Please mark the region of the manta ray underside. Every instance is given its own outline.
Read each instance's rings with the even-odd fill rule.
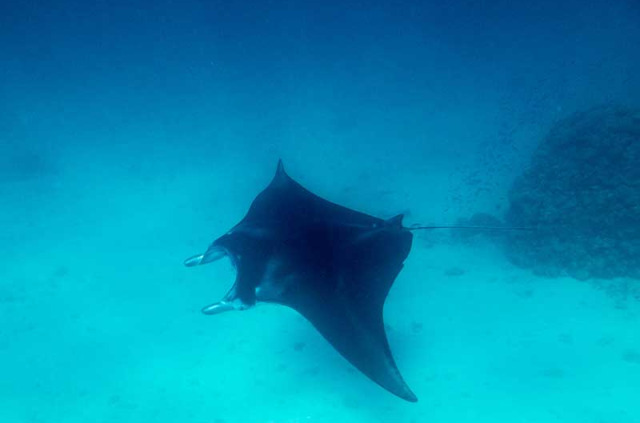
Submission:
[[[310,192],[287,175],[280,160],[275,176],[267,188],[256,197],[245,217],[228,232],[214,241],[205,253],[187,259],[184,264],[189,267],[209,263],[226,256],[230,258],[237,271],[236,282],[222,300],[203,309],[204,314],[215,314],[226,311],[247,309],[259,302],[279,304],[293,308],[305,317],[341,355],[372,380],[392,393],[413,403],[418,400],[404,381],[394,361],[386,336],[383,320],[383,307],[385,299],[411,248],[412,233],[402,226],[402,215],[386,220],[370,216],[327,201]]]

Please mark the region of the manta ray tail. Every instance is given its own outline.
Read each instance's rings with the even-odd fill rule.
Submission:
[[[490,226],[413,226],[409,227],[405,227],[404,229],[412,231],[415,230],[420,230],[443,229],[464,229],[487,230],[520,230],[527,231],[534,230],[534,228],[528,227],[512,227]]]

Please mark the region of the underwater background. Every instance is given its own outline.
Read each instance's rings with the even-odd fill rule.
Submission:
[[[536,268],[540,255],[520,260],[490,237],[464,237],[447,230],[417,233],[411,253],[385,302],[387,332],[400,372],[421,401],[408,404],[380,388],[349,365],[301,316],[286,308],[266,305],[241,313],[204,316],[199,309],[221,298],[234,280],[234,271],[227,261],[189,270],[181,264],[241,219],[255,195],[268,184],[281,157],[291,177],[324,198],[382,218],[405,212],[405,224],[448,225],[482,214],[517,223],[532,224],[513,214],[515,181],[528,170],[534,156],[556,161],[533,163],[548,170],[570,163],[536,151],[555,124],[596,107],[623,107],[625,147],[616,157],[623,161],[640,142],[636,111],[640,106],[640,4],[637,0],[607,1],[304,2],[282,1],[60,1],[0,3],[0,422],[173,422],[218,423],[253,422],[543,422],[628,423],[640,421],[640,279],[628,263],[616,274],[585,273],[583,260],[566,272]],[[625,257],[639,257],[640,177],[628,163],[622,169],[613,158],[599,167],[599,182],[623,172],[627,215],[607,224],[623,227]],[[578,188],[583,169],[554,189],[540,184],[528,207]],[[515,241],[518,251],[544,251],[535,239]],[[555,212],[564,216],[585,216],[583,202]],[[608,188],[591,184],[588,189],[611,199]],[[592,213],[586,224],[596,226],[608,216]],[[575,250],[560,242],[553,254]],[[609,152],[607,140],[591,156]],[[605,248],[589,257],[607,256]]]

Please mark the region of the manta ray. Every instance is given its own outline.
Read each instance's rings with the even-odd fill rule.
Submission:
[[[235,283],[221,301],[203,308],[203,313],[211,315],[232,310],[246,310],[260,302],[288,306],[303,315],[341,355],[375,383],[404,400],[416,402],[417,398],[405,382],[397,367],[388,342],[383,321],[383,308],[387,295],[412,247],[412,229],[402,226],[403,214],[385,220],[329,202],[307,190],[287,174],[280,159],[275,175],[269,185],[254,200],[244,218],[229,231],[212,242],[204,253],[189,258],[183,263],[189,267],[210,263],[224,257],[229,257],[237,272]]]

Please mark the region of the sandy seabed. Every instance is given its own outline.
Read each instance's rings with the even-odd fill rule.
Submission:
[[[254,195],[269,181],[271,170],[266,164],[240,179],[238,166],[217,167],[215,174],[200,170],[172,172],[104,168],[78,165],[71,171],[40,180],[16,181],[2,186],[6,207],[1,208],[2,220],[10,223],[1,243],[0,305],[0,420],[4,422],[200,422],[204,423],[269,422],[594,422],[630,423],[640,421],[637,394],[640,390],[640,339],[638,335],[639,303],[614,297],[593,284],[567,279],[541,279],[510,265],[490,243],[454,244],[445,234],[418,233],[411,253],[386,302],[385,315],[390,343],[401,372],[420,400],[417,404],[406,403],[383,390],[356,371],[301,317],[287,308],[264,305],[248,311],[210,317],[202,315],[199,308],[220,298],[231,285],[235,273],[226,261],[190,270],[181,265],[183,258],[203,250],[212,239],[240,219]],[[391,209],[366,210],[367,193],[359,197],[348,191],[336,196],[367,212],[393,214]],[[302,178],[328,198],[344,175],[334,174],[331,185]],[[406,200],[406,195],[390,193],[391,208]],[[303,167],[293,161],[292,177],[299,177]]]

